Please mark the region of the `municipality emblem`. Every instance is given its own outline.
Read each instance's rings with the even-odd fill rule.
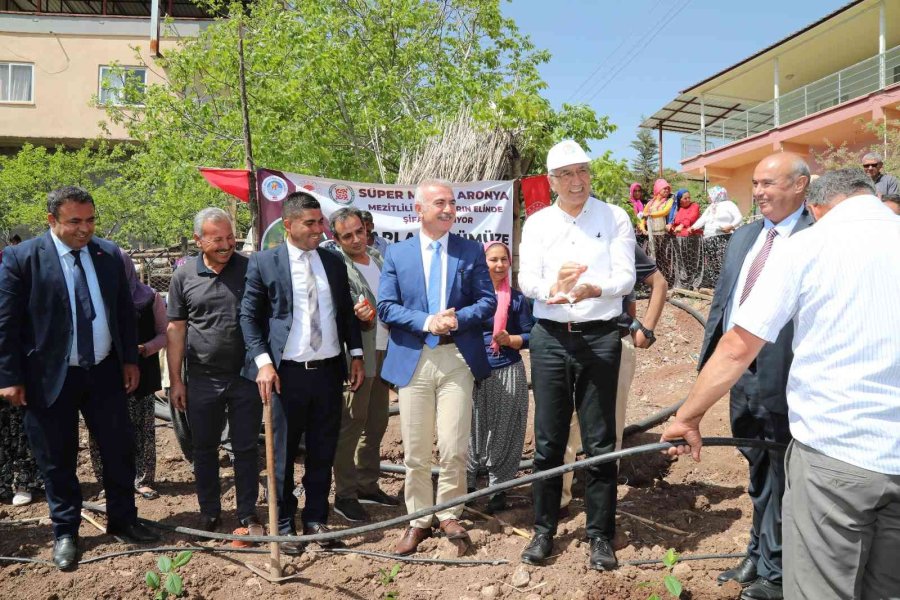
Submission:
[[[342,205],[348,205],[352,204],[355,198],[355,192],[351,187],[343,184],[333,184],[329,189],[328,193],[330,198],[336,203]]]
[[[264,197],[271,201],[281,201],[285,199],[289,192],[287,183],[282,177],[275,175],[270,175],[263,180],[262,185],[262,190]]]

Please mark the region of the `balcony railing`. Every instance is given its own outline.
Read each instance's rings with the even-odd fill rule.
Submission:
[[[882,54],[877,55],[780,96],[777,100],[771,100],[752,108],[720,120],[705,128],[705,151],[702,147],[702,130],[682,136],[682,160],[797,120],[822,110],[868,94],[900,81],[900,46],[896,46]],[[882,56],[884,60],[884,70],[882,71]]]

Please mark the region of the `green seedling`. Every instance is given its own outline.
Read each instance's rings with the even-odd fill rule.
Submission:
[[[180,597],[184,596],[183,580],[178,570],[189,562],[192,556],[192,551],[182,551],[172,559],[164,555],[157,559],[158,574],[152,570],[146,572],[145,581],[151,592],[155,592],[154,600],[165,600],[170,597]]]
[[[669,596],[676,599],[680,598],[683,590],[683,586],[679,579],[672,574],[672,570],[679,560],[679,555],[674,549],[669,548],[662,559],[666,569],[666,573],[663,578],[662,584]],[[655,591],[651,591],[650,595],[648,596],[647,600],[661,600],[661,596]],[[640,588],[653,588],[657,586],[652,582],[643,582],[637,585]]]
[[[398,597],[398,591],[387,589],[395,580],[402,567],[401,563],[396,563],[389,571],[385,569],[379,569],[378,571],[380,584],[385,588],[384,600],[396,600]]]

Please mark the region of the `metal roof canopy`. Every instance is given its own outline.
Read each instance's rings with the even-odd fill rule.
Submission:
[[[727,68],[680,92],[679,96],[641,123],[639,127],[683,133],[693,133],[700,129],[700,96],[704,98],[705,125],[709,127],[732,113],[738,113],[760,105],[773,97],[773,58],[782,58],[781,95],[877,53],[877,10],[880,0],[854,0],[798,31]],[[892,0],[887,3],[888,21],[896,17],[900,3]],[[888,47],[895,45],[898,31],[889,29]],[[843,51],[835,54],[832,49],[836,40],[840,40]]]
[[[698,96],[691,94],[682,94],[639,124],[641,128],[656,129],[661,128],[666,131],[685,133],[695,133],[701,126],[701,104]],[[703,107],[706,128],[734,113],[744,111],[757,105],[757,102],[745,102],[734,100],[705,97]]]

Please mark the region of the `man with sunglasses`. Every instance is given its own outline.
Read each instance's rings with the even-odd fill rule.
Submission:
[[[864,155],[862,159],[862,167],[874,183],[876,191],[876,195],[880,198],[888,194],[896,194],[900,193],[900,183],[896,177],[886,173],[882,173],[883,163],[882,157],[878,153],[871,152]]]

